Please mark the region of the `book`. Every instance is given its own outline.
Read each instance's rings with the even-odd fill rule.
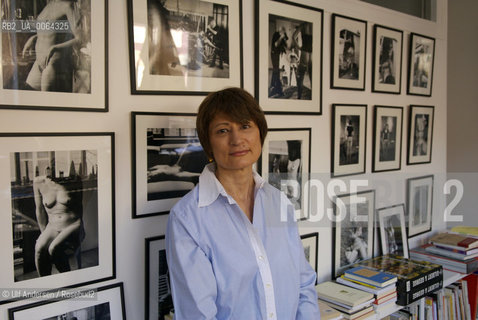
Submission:
[[[478,257],[478,250],[475,254],[460,253],[455,249],[449,249],[451,248],[444,249],[440,247],[433,245],[426,245],[425,248],[426,251],[443,256],[448,257],[459,260],[465,260],[472,259]],[[473,251],[476,249],[472,249]]]
[[[352,279],[381,288],[385,287],[394,283],[397,281],[397,277],[389,273],[367,268],[363,266],[359,266],[347,270],[343,273],[346,277]]]
[[[336,282],[364,291],[371,293],[377,296],[385,295],[396,291],[396,289],[395,285],[391,285],[383,288],[377,288],[369,286],[362,284],[359,282],[352,279],[347,279],[343,274],[342,276],[336,279]]]
[[[318,302],[320,313],[320,319],[323,320],[338,320],[343,318],[343,314],[337,310],[331,307],[323,301],[319,300]]]
[[[432,236],[429,240],[429,242],[436,245],[440,245],[460,250],[461,249],[470,249],[478,247],[478,238],[462,234],[447,232],[443,232]]]
[[[349,315],[354,314],[362,310],[371,306],[372,306],[373,300],[369,300],[362,303],[354,307],[351,307],[344,304],[327,298],[321,297],[319,297],[319,301],[322,301],[326,303],[330,306],[334,308],[343,313],[344,316],[348,314]]]
[[[435,245],[436,248],[439,248],[445,250],[462,254],[467,255],[472,255],[476,253],[478,253],[478,248],[472,249],[467,249],[469,250],[463,249],[456,249],[450,248],[443,246],[439,245]]]
[[[460,281],[462,289],[464,306],[466,315],[466,319],[471,319],[471,310],[469,300],[468,290],[467,285],[467,281],[463,279],[460,280]]]
[[[354,307],[359,305],[369,300],[373,301],[374,297],[373,294],[330,281],[329,281],[318,284],[316,287],[316,290],[319,298],[323,298],[325,300],[331,300],[332,302],[336,301],[350,307]]]
[[[478,258],[474,258],[469,260],[458,260],[434,254],[425,250],[431,244],[426,244],[409,250],[410,256],[413,259],[417,260],[421,260],[439,264],[443,266],[443,268],[462,273],[470,273],[478,268]]]
[[[478,236],[478,227],[462,226],[456,226],[451,228],[451,231],[454,232],[462,234],[464,234],[472,236]]]

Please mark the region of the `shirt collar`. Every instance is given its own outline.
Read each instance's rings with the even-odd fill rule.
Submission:
[[[198,207],[202,207],[207,206],[211,204],[216,200],[219,195],[221,195],[227,198],[230,205],[231,204],[236,203],[232,197],[228,195],[224,188],[215,175],[216,166],[214,162],[206,165],[201,174],[199,178],[199,192]],[[265,180],[253,169],[253,176],[255,184],[255,193],[264,186]]]

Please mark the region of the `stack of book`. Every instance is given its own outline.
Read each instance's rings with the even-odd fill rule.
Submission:
[[[342,276],[336,279],[337,282],[354,288],[368,292],[374,295],[373,309],[376,312],[382,313],[386,309],[394,307],[396,303],[397,297],[396,287],[397,277],[392,274],[359,266],[346,270]]]
[[[464,273],[470,273],[477,269],[478,269],[478,238],[466,235],[448,232],[442,232],[429,239],[429,243],[410,250],[410,255],[412,259],[427,261],[440,264],[446,269],[457,272]]]
[[[443,270],[442,266],[428,262],[411,260],[397,255],[389,254],[384,256],[380,256],[375,258],[362,261],[354,266],[364,266],[370,269],[389,273],[395,275],[397,278],[396,286],[397,298],[396,304],[404,306],[418,300],[427,295],[442,288],[443,282]]]
[[[375,317],[375,313],[372,305],[375,299],[373,294],[346,286],[332,281],[327,281],[317,285],[316,288],[319,300],[342,313],[343,318],[350,320],[363,320]]]

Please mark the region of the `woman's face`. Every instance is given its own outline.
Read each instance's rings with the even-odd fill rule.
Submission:
[[[247,124],[243,124],[235,122],[223,114],[218,114],[209,125],[209,137],[214,159],[217,165],[218,169],[225,170],[238,170],[250,168],[258,159],[261,153],[261,142],[259,129],[257,125],[251,121]]]

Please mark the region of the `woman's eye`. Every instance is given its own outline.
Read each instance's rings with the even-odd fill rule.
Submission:
[[[224,129],[220,129],[216,132],[219,134],[227,133],[228,131],[228,129],[222,128]]]
[[[249,124],[244,124],[243,127],[243,129],[246,129],[251,128],[251,125]]]

